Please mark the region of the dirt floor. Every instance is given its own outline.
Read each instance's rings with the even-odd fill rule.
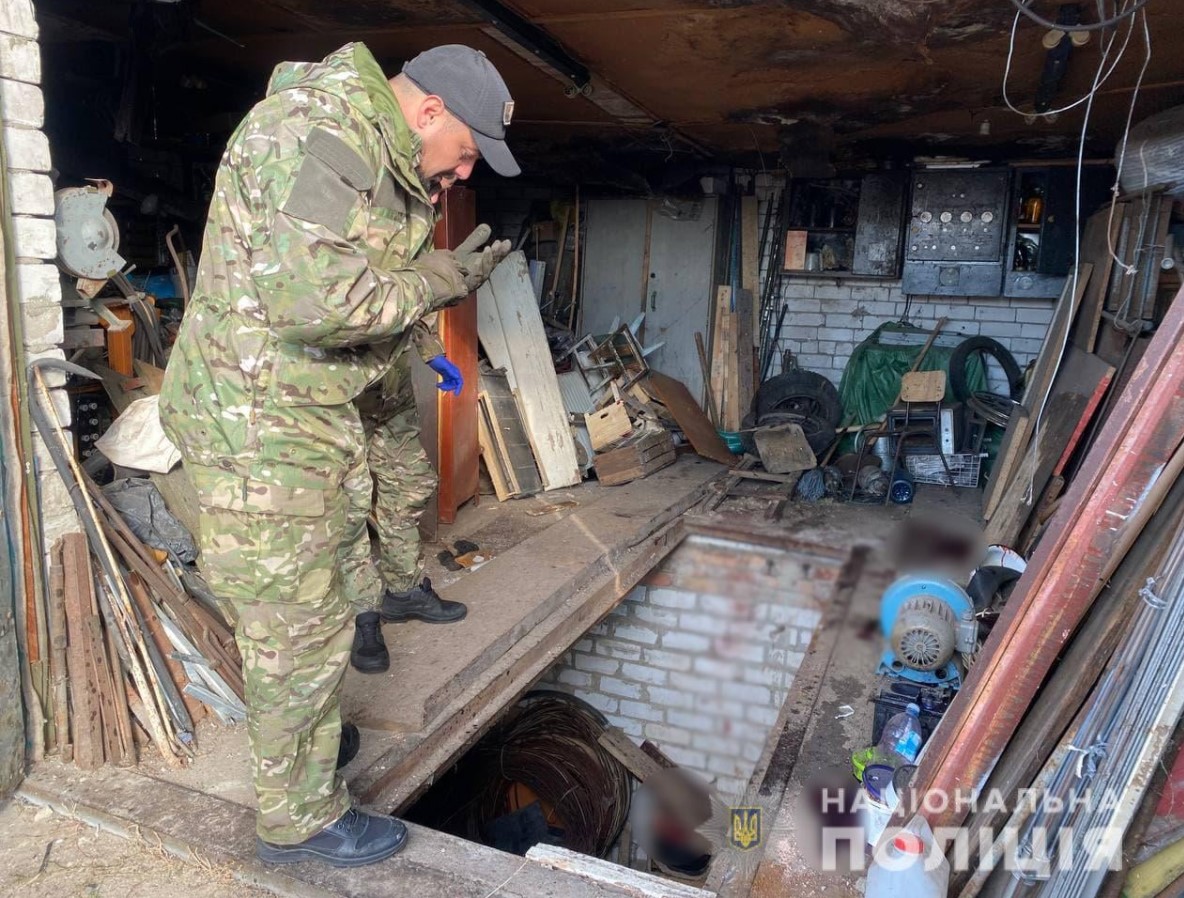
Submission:
[[[234,881],[227,872],[216,866],[204,868],[184,863],[143,842],[125,839],[61,816],[48,809],[39,809],[14,801],[0,804],[0,895],[18,898],[184,898],[264,898],[272,894]]]

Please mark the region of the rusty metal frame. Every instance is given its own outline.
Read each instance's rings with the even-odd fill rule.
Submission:
[[[1178,349],[1184,341],[1184,292],[1182,288],[1092,448],[965,684],[928,747],[915,782],[915,797],[935,791],[950,800],[921,809],[932,826],[955,826],[963,822],[968,808],[953,800],[956,795],[974,796],[997,762],[1057,657],[1145,522],[1144,507],[1162,475],[1165,464],[1184,439],[1184,356]],[[903,801],[894,822],[903,821],[910,808]]]

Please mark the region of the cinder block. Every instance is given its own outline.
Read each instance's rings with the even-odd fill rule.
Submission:
[[[664,722],[665,712],[661,709],[642,702],[626,701],[620,701],[620,712],[622,716],[645,722]]]
[[[598,693],[579,690],[575,694],[598,710],[605,714],[616,714],[619,708],[619,700]]]
[[[64,337],[64,325],[63,310],[60,303],[48,302],[32,302],[22,304],[25,348],[35,351],[55,347],[61,344]]]
[[[8,34],[0,33],[0,77],[35,84],[41,83],[41,67],[39,47],[35,40]]]
[[[670,745],[663,748],[664,753],[673,761],[681,767],[700,772],[706,772],[707,756],[702,752],[695,751],[682,746]]]
[[[11,35],[32,39],[37,39],[39,32],[31,0],[5,0],[0,6],[0,32]]]
[[[41,260],[53,259],[57,256],[56,243],[56,231],[53,220],[48,217],[13,216],[13,234],[14,254],[18,259]]]
[[[991,336],[1003,342],[1010,338],[1023,336],[1028,325],[998,321],[983,321],[980,325],[980,333],[987,336]]]
[[[645,649],[643,655],[646,664],[666,670],[686,672],[690,670],[692,665],[692,660],[689,656],[675,652],[658,649]]]
[[[668,678],[668,672],[660,668],[655,668],[640,664],[627,663],[622,663],[621,676],[644,684],[661,686],[666,685]]]
[[[828,326],[818,329],[818,340],[849,341],[854,339],[855,333],[853,329],[833,326],[828,319]]]
[[[684,730],[666,725],[655,723],[649,723],[644,726],[644,733],[647,738],[654,741],[660,747],[666,745],[683,746],[691,746],[691,735]]]
[[[719,691],[719,685],[715,679],[677,672],[671,672],[670,677],[671,687],[700,695],[711,696],[717,695]]]
[[[634,616],[637,620],[663,628],[670,628],[677,627],[679,623],[679,615],[677,611],[663,608],[657,608],[646,605],[639,605],[634,608]]]
[[[852,288],[845,286],[837,286],[832,283],[822,284],[814,288],[814,296],[821,300],[848,300],[852,299]]]
[[[7,163],[10,170],[22,170],[38,172],[48,172],[51,168],[50,148],[46,135],[38,129],[12,126],[6,126],[3,130],[4,143],[7,155]]]
[[[691,745],[695,748],[725,758],[736,758],[742,755],[743,744],[741,740],[733,739],[718,735],[696,732],[691,735]]]
[[[856,285],[850,288],[851,295],[852,299],[858,300],[885,301],[889,300],[891,293],[888,287],[884,286]]]
[[[593,678],[589,673],[568,668],[559,671],[556,678],[558,683],[580,688],[587,688],[591,687]]]
[[[661,640],[662,648],[692,652],[700,652],[707,651],[710,647],[710,639],[700,634],[679,632],[663,633]]]
[[[667,723],[694,732],[709,734],[718,733],[721,729],[721,721],[717,718],[705,714],[672,710],[667,713]]]
[[[779,716],[779,709],[773,706],[753,705],[749,705],[745,710],[744,714],[747,720],[755,724],[766,727],[772,727],[776,722]]]
[[[604,674],[616,674],[621,666],[619,661],[581,653],[574,653],[574,666],[579,670],[587,671]]]
[[[41,88],[37,85],[9,79],[0,79],[0,106],[3,110],[7,124],[40,127],[44,124],[44,100]]]
[[[642,626],[622,625],[616,627],[614,635],[620,639],[629,640],[640,643],[644,645],[655,645],[658,641],[658,634],[651,629],[640,627]]]
[[[595,652],[600,655],[615,659],[626,661],[639,661],[642,656],[642,648],[635,643],[625,642],[603,637],[595,641]]]
[[[824,324],[824,319],[823,314],[814,312],[797,312],[791,308],[791,312],[786,316],[785,327],[789,328],[817,327]],[[783,333],[787,332],[783,327]],[[792,336],[794,332],[792,332],[788,335]]]
[[[997,305],[980,305],[975,308],[975,318],[980,321],[1014,322],[1016,319],[1016,310],[1007,306]]]
[[[1051,323],[1053,312],[1052,308],[1036,309],[1020,308],[1016,310],[1016,322],[1024,324],[1032,324],[1043,325],[1046,329]]]
[[[720,624],[717,619],[709,615],[691,612],[680,612],[678,616],[678,624],[684,630],[696,633],[713,634],[718,632]]]
[[[773,698],[771,691],[767,688],[756,684],[750,684],[745,686],[742,692],[738,693],[735,697],[747,704],[768,706],[772,704]]]
[[[734,663],[706,657],[699,657],[694,660],[693,669],[696,673],[711,677],[723,682],[735,682],[740,680],[740,667]]]
[[[750,664],[763,664],[766,659],[766,646],[759,642],[750,642],[737,639],[717,639],[714,644],[714,651],[722,659]]]
[[[651,686],[646,691],[652,705],[667,708],[675,708],[690,709],[695,707],[696,696],[678,690]]]
[[[10,171],[8,175],[13,214],[52,217],[54,210],[53,185],[47,174],[23,171]]]
[[[649,590],[649,600],[652,605],[668,608],[679,609],[693,609],[696,605],[696,595],[691,592],[677,589],[653,588]]]
[[[643,723],[638,721],[622,717],[616,717],[609,720],[615,724],[628,736],[637,741],[641,741],[644,737]]]
[[[643,698],[641,687],[635,683],[630,683],[608,676],[601,676],[599,680],[600,689],[603,693],[624,698],[637,700]]]

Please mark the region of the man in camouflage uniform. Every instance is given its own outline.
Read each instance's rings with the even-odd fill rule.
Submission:
[[[161,422],[181,453],[199,498],[202,563],[213,592],[233,603],[238,613],[237,637],[244,661],[249,734],[259,808],[257,853],[265,860],[285,863],[317,858],[343,867],[372,863],[402,848],[407,830],[397,819],[352,811],[347,789],[335,772],[341,729],[339,694],[353,639],[354,589],[342,572],[369,552],[366,528],[372,489],[363,426],[355,400],[402,362],[410,344],[449,382],[456,373],[430,332],[431,313],[466,296],[486,279],[509,245],[452,252],[429,249],[439,193],[470,173],[481,155],[502,175],[519,171],[503,141],[513,105],[503,81],[483,55],[463,46],[440,47],[420,55],[389,81],[365,46],[352,44],[314,64],[280,64],[267,93],[232,136],[216,177],[196,287],[166,373],[161,396]]]

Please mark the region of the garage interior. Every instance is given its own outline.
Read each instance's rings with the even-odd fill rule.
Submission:
[[[1176,349],[1184,328],[1184,67],[1173,54],[1184,23],[1172,0],[945,0],[425,0],[110,0],[18,0],[0,14],[0,123],[4,126],[5,368],[12,400],[0,415],[8,550],[0,579],[14,602],[1,636],[3,791],[276,894],[306,896],[736,896],[891,894],[875,859],[905,826],[946,866],[932,895],[1184,895],[1184,763],[1181,550],[1184,544],[1184,369]],[[483,51],[503,75],[516,103],[507,139],[524,173],[504,180],[485,166],[443,196],[435,245],[453,248],[480,222],[514,246],[487,286],[444,315],[443,344],[467,382],[459,396],[440,394],[426,365],[414,368],[423,442],[441,481],[421,525],[428,576],[470,615],[456,626],[386,625],[390,671],[347,675],[343,711],[362,738],[342,772],[357,802],[411,822],[408,850],[372,868],[268,867],[254,858],[254,809],[233,616],[203,584],[194,544],[198,500],[181,464],[146,468],[145,425],[193,284],[215,174],[227,140],[281,61],[313,61],[357,40],[392,74],[423,49],[458,42]],[[1122,797],[1111,806],[1024,813],[1022,792],[1067,799],[1090,786]],[[1088,825],[1111,834],[1105,868],[1067,861]],[[920,751],[890,753],[881,738],[916,703]],[[854,825],[849,856],[824,858],[819,832]],[[1047,858],[1031,847],[1044,831],[1069,834]],[[926,799],[961,794],[1001,799],[971,807]],[[969,835],[969,862],[935,832]],[[830,788],[845,796],[827,819],[816,800]]]

